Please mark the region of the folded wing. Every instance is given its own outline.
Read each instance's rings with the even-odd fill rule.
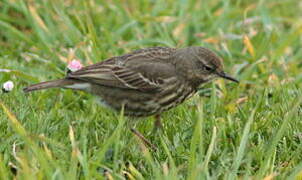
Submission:
[[[67,78],[76,79],[100,85],[121,88],[128,89],[132,89],[142,91],[151,91],[159,89],[164,81],[165,78],[168,78],[173,75],[173,68],[166,63],[158,60],[163,58],[162,54],[161,54],[156,51],[165,52],[166,58],[172,49],[165,48],[161,49],[152,49],[150,50],[146,49],[122,56],[112,58],[108,60],[92,65],[83,68],[75,72],[68,74]]]
[[[92,83],[101,85],[114,87],[128,89],[132,89],[144,91],[154,90],[158,88],[159,88],[160,84],[156,83],[145,77],[140,73],[127,68],[115,65],[103,65],[105,66],[100,66],[95,69],[81,70],[74,73],[69,74],[67,78],[77,79],[85,81]]]

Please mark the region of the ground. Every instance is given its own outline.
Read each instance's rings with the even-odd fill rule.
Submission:
[[[213,0],[209,1],[195,0],[122,1],[84,0],[23,0],[1,0],[0,8],[0,84],[10,80],[16,85],[12,92],[0,94],[0,179],[11,179],[15,176],[19,179],[122,179],[126,177],[130,179],[294,179],[302,178],[302,120],[301,116],[302,86],[302,20],[302,3],[298,0]],[[196,96],[176,108],[163,114],[163,131],[152,134],[153,117],[135,120],[124,117],[98,105],[94,97],[86,93],[69,90],[57,89],[24,94],[22,88],[37,82],[59,78],[65,76],[67,63],[75,58],[86,65],[141,48],[156,46],[185,47],[194,45],[207,47],[218,53],[223,60],[226,71],[240,80],[240,84],[219,80],[202,87]],[[129,129],[134,126],[159,148],[155,152],[146,147]]]

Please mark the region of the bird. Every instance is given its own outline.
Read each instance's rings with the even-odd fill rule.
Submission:
[[[66,77],[61,79],[38,83],[24,88],[24,92],[28,92],[51,88],[65,88],[84,91],[100,97],[100,102],[104,105],[118,111],[124,110],[124,115],[132,117],[139,117],[156,116],[154,125],[161,128],[160,114],[182,103],[194,95],[200,86],[219,78],[223,78],[237,83],[240,82],[225,72],[223,66],[223,60],[211,50],[207,48],[198,46],[193,46],[182,48],[158,47],[151,47],[137,50],[120,56],[116,56],[100,62],[82,68],[76,71],[67,73]]]

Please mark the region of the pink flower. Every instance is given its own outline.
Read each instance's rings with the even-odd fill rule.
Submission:
[[[12,90],[14,87],[14,85],[12,81],[8,81],[4,83],[3,86],[3,90],[7,92],[12,91]]]
[[[71,63],[70,61],[67,67],[71,72],[74,72],[82,68],[83,67],[80,61],[74,59],[73,61],[72,59]]]

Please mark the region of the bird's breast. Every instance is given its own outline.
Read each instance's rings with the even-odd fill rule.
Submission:
[[[174,107],[180,104],[192,96],[195,92],[195,90],[188,84],[184,82],[179,81],[177,82],[167,84],[165,88],[159,93],[157,97],[156,102],[161,107],[161,111],[165,111]]]

